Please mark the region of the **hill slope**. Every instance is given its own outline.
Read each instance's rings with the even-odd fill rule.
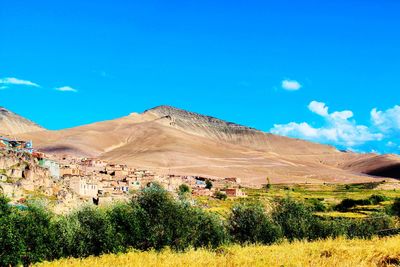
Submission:
[[[261,184],[266,182],[266,176],[276,183],[283,182],[307,183],[322,182],[359,182],[370,181],[376,179],[362,173],[365,169],[359,169],[346,163],[354,161],[370,160],[371,155],[365,155],[339,152],[333,147],[295,139],[269,134],[247,127],[167,106],[161,106],[146,111],[140,114],[133,113],[128,116],[121,118],[58,131],[43,131],[35,133],[22,134],[21,138],[33,139],[40,149],[48,153],[71,154],[82,156],[97,157],[119,163],[124,163],[134,167],[148,168],[163,173],[168,173],[217,177],[240,177],[247,184]],[[380,168],[400,161],[396,156],[387,161],[379,161],[375,168]]]
[[[43,130],[45,129],[35,123],[16,114],[2,107],[0,107],[0,135],[12,135],[30,132]]]

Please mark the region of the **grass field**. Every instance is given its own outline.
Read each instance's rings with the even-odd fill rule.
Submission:
[[[203,249],[197,250],[193,250],[183,253],[178,253],[167,250],[158,253],[154,251],[142,252],[131,252],[126,254],[114,255],[105,255],[98,257],[91,257],[84,259],[65,259],[49,263],[45,263],[37,264],[36,266],[46,267],[57,266],[111,266],[115,267],[122,266],[222,266],[399,266],[400,262],[400,236],[386,238],[375,238],[371,240],[352,240],[340,239],[311,242],[303,242],[285,243],[269,246],[253,246],[241,247],[237,245],[218,249],[213,251]]]
[[[355,218],[366,217],[372,213],[382,211],[388,206],[393,203],[393,199],[400,196],[400,190],[380,190],[373,188],[379,184],[358,184],[346,185],[328,184],[324,185],[322,184],[314,185],[310,184],[284,185],[272,185],[270,189],[243,189],[248,196],[244,198],[229,198],[224,201],[209,197],[195,197],[196,201],[205,208],[211,211],[219,213],[222,217],[226,217],[229,213],[230,209],[235,203],[242,202],[248,202],[261,201],[267,208],[273,199],[289,196],[295,199],[311,203],[314,200],[318,200],[326,206],[327,212],[321,212],[315,213],[321,216]],[[366,199],[373,195],[382,195],[388,197],[389,200],[376,205],[359,206],[347,212],[340,212],[332,210],[332,207],[337,204],[342,200],[346,198],[357,199]]]

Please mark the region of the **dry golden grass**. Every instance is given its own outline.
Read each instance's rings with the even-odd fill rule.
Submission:
[[[65,259],[54,262],[37,264],[37,266],[45,267],[50,266],[111,266],[115,267],[122,266],[228,266],[399,266],[400,262],[400,236],[388,238],[377,238],[370,240],[353,240],[339,239],[314,242],[302,242],[286,243],[269,246],[255,246],[241,247],[237,245],[219,249],[214,252],[207,250],[193,250],[183,253],[177,253],[166,250],[160,253],[154,251],[142,252],[131,252],[126,254],[114,255],[104,255],[100,257],[91,257],[84,259]]]

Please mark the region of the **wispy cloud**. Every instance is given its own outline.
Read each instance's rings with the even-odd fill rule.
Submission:
[[[69,86],[62,86],[64,87],[59,87],[55,88],[55,90],[63,92],[76,92],[74,93],[78,92],[78,90]]]
[[[40,87],[39,85],[33,82],[26,80],[24,80],[12,77],[7,77],[5,78],[1,78],[0,80],[0,84],[7,85],[20,85],[36,87]]]
[[[8,88],[8,86],[0,86],[0,90],[4,90]]]
[[[286,79],[282,81],[281,86],[284,90],[293,91],[299,90],[302,86],[298,81],[294,80],[288,80]]]

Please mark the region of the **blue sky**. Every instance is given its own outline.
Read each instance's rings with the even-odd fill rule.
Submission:
[[[28,1],[3,1],[0,6],[0,105],[20,114],[50,129],[59,129],[122,116],[163,104],[171,105],[276,133],[330,144],[359,151],[400,152],[400,99],[399,95],[400,53],[400,2],[395,0],[371,0],[305,1],[114,1]]]

